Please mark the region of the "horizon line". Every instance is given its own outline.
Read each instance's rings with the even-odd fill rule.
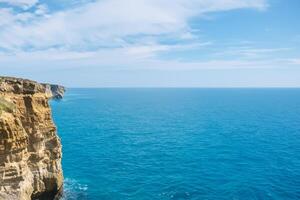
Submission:
[[[292,86],[286,87],[279,86],[257,87],[248,86],[250,87],[200,87],[202,86],[196,87],[191,86],[187,87],[177,86],[172,87],[166,86],[130,86],[126,87],[120,86],[111,86],[105,87],[101,86],[91,87],[90,86],[84,87],[76,87],[70,86],[72,87],[67,86],[63,86],[70,89],[300,89],[300,86],[290,87]]]

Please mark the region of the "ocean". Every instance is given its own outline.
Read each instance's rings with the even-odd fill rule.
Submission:
[[[163,89],[135,89],[68,89],[64,99],[60,101],[51,101],[53,115],[63,147],[63,157],[62,161],[65,179],[64,194],[64,200],[167,200],[171,199],[212,200],[243,200],[268,199],[277,200],[300,199],[300,89]]]

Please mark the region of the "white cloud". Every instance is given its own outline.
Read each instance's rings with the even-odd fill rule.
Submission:
[[[291,59],[287,59],[286,62],[293,65],[300,65],[300,58],[295,58]]]
[[[66,68],[75,69],[79,67],[88,69],[91,68],[100,68],[103,70],[114,70],[118,69],[127,70],[164,70],[169,71],[192,70],[215,69],[238,69],[275,68],[284,68],[290,66],[299,66],[300,64],[299,59],[277,59],[275,58],[266,60],[230,59],[216,59],[200,61],[183,61],[179,59],[167,60],[162,60],[148,55],[152,55],[153,51],[168,51],[170,47],[166,46],[156,46],[140,46],[124,48],[118,48],[103,50],[81,52],[77,52],[60,49],[49,49],[44,51],[28,52],[22,52],[12,55],[0,54],[0,61],[7,66],[18,66],[21,62],[20,70],[23,64],[24,66],[32,68],[40,68],[43,63],[50,65],[58,70],[62,67]],[[174,47],[174,49],[182,47]]]
[[[49,12],[48,8],[46,4],[41,4],[37,5],[37,7],[34,13],[39,16],[40,15],[45,15]]]
[[[142,35],[157,35],[168,34],[183,40],[194,38],[187,20],[192,17],[202,15],[211,12],[215,12],[243,8],[264,9],[267,5],[265,0],[175,0],[171,1],[163,0],[102,0],[73,9],[57,12],[44,16],[47,10],[45,6],[37,6],[35,14],[26,12],[20,13],[16,13],[12,10],[0,10],[0,26],[2,21],[10,21],[10,24],[6,23],[4,28],[0,30],[0,47],[12,50],[29,48],[36,49],[53,48],[53,46],[62,46],[69,49],[78,50],[86,48],[98,48],[104,46],[120,46],[127,36]],[[34,5],[37,1],[14,0],[9,3],[13,4],[26,5]]]
[[[0,3],[5,3],[9,5],[14,6],[20,7],[25,10],[30,8],[38,3],[38,0],[0,0]]]
[[[35,5],[32,12],[27,11],[17,12],[11,8],[0,8],[0,69],[9,66],[16,66],[37,67],[44,63],[52,68],[56,67],[67,66],[71,68],[81,67],[100,67],[104,68],[123,67],[129,70],[136,68],[172,70],[203,69],[211,69],[218,68],[225,69],[240,68],[271,67],[278,66],[283,63],[277,60],[253,61],[238,58],[230,60],[220,59],[189,61],[183,61],[179,59],[172,59],[166,60],[158,58],[157,53],[200,49],[213,44],[208,41],[202,41],[193,31],[189,24],[190,19],[197,16],[203,16],[213,12],[226,11],[236,9],[249,9],[264,10],[267,6],[266,0],[172,0],[101,0],[78,7],[62,11],[50,12],[47,6],[42,4],[34,4],[38,1],[25,1],[14,1],[22,2],[26,5],[31,6]],[[240,49],[230,53],[237,53],[245,55],[266,53],[284,49]],[[178,40],[176,44],[165,44],[160,41],[161,37],[165,37]]]
[[[257,58],[264,57],[269,55],[273,55],[275,53],[281,53],[286,52],[293,49],[289,48],[257,48],[250,46],[238,46],[236,47],[230,47],[221,52],[218,52],[214,55],[223,56],[228,56],[228,55],[232,56],[236,56],[248,58]]]

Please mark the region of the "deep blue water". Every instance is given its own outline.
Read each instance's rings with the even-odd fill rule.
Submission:
[[[65,179],[65,200],[109,200],[206,199],[212,200],[225,199],[243,200],[252,199],[300,199],[300,89],[69,89],[64,99],[60,102],[52,101],[53,113],[63,145],[63,167]]]

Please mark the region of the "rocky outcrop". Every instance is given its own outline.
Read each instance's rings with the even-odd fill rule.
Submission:
[[[53,97],[53,92],[49,92],[49,88],[42,84],[28,80],[4,77],[0,77],[0,199],[18,200],[45,199],[49,200],[54,198],[61,190],[63,185],[63,177],[61,163],[62,154],[61,149],[61,142],[56,132],[56,128],[52,120],[51,111],[48,100]]]
[[[58,85],[56,85],[44,83],[43,85],[45,86],[47,91],[51,93],[53,99],[62,99],[65,92],[65,87]]]

